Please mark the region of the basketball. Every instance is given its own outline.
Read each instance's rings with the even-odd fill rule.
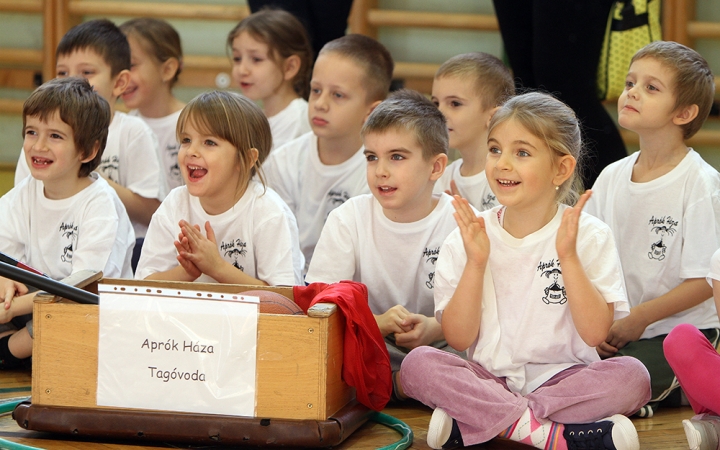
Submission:
[[[240,293],[243,295],[254,296],[259,297],[260,301],[259,306],[259,312],[265,314],[276,314],[299,315],[304,315],[304,313],[298,305],[285,296],[275,292],[267,290],[251,290]]]

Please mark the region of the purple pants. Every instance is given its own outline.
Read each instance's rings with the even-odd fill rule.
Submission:
[[[694,411],[696,414],[709,413],[713,415],[720,413],[720,386],[717,382],[717,377],[720,372],[720,355],[710,342],[695,326],[688,324],[680,324],[673,329],[664,340],[663,345],[664,353]]]
[[[503,378],[496,377],[477,363],[431,347],[418,347],[409,353],[403,361],[401,369],[401,381],[405,394],[420,401],[432,408],[441,407],[457,421],[465,445],[472,445],[490,440],[514,423],[529,406],[537,418],[546,418],[559,423],[589,423],[616,414],[630,415],[649,401],[651,394],[649,374],[643,364],[633,357],[618,357],[592,363],[588,365],[576,365],[557,374],[534,391],[526,396],[511,392]]]

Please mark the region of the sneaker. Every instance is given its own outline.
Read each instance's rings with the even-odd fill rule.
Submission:
[[[682,421],[683,426],[690,450],[716,450],[719,446],[720,424],[720,417],[707,414],[695,415],[692,419]]]
[[[436,408],[433,412],[429,423],[427,435],[427,442],[430,447],[434,449],[443,449],[447,450],[464,447],[462,437],[456,421],[451,417],[441,408]]]
[[[636,429],[630,420],[625,416],[617,414],[593,423],[583,424],[566,424],[563,434],[569,450],[604,450],[640,450],[639,441]]]

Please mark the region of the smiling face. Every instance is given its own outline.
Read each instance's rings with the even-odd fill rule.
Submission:
[[[350,58],[334,52],[325,52],[318,57],[313,70],[308,112],[313,132],[321,139],[342,139],[359,135],[365,119],[372,110],[375,102],[368,100],[367,91],[364,78],[366,74],[366,69]]]
[[[278,92],[285,80],[283,72],[280,66],[274,59],[269,46],[265,43],[256,39],[249,32],[242,32],[233,40],[232,47],[233,62],[232,75],[233,81],[238,85],[245,96],[255,101],[268,99]]]
[[[484,108],[482,100],[471,77],[467,76],[450,75],[437,78],[433,81],[432,92],[432,100],[438,107],[445,117],[447,122],[450,148],[458,149],[461,153],[484,151],[487,140],[488,121],[492,112],[492,108]]]
[[[626,80],[626,85],[618,101],[618,124],[627,129],[639,133],[656,130],[672,124],[675,117],[675,98],[673,88],[675,76],[674,71],[654,58],[648,57],[634,61],[631,65]]]
[[[364,137],[368,187],[381,205],[386,216],[391,220],[398,222],[413,222],[421,219],[430,213],[435,204],[432,195],[433,184],[442,174],[448,157],[444,154],[436,155],[427,160],[423,157],[423,150],[413,133],[404,129],[389,129],[383,132],[369,132]]]
[[[77,49],[68,54],[62,55],[58,55],[56,66],[56,75],[58,78],[71,77],[79,77],[87,79],[90,84],[98,94],[102,97],[113,107],[118,96],[121,95],[125,88],[124,80],[119,87],[118,82],[119,74],[113,77],[111,71],[111,67],[100,55],[90,48]],[[122,73],[128,74],[124,70]]]
[[[240,186],[241,180],[241,166],[238,156],[238,149],[227,141],[216,136],[208,135],[198,130],[192,120],[188,120],[179,136],[180,146],[178,161],[184,181],[190,194],[199,198],[202,206],[208,214],[219,214],[227,210],[235,204],[244,191],[244,186]]]
[[[151,54],[147,51],[138,38],[133,35],[127,36],[131,51],[131,64],[129,84],[121,96],[126,106],[131,109],[143,109],[144,106],[152,105],[156,98],[158,93],[164,90],[169,90],[169,85],[163,82],[163,65]]]
[[[87,178],[81,180],[78,173],[83,162],[89,161],[96,155],[95,151],[89,158],[83,158],[81,153],[75,147],[73,129],[59,118],[58,111],[47,117],[47,121],[42,121],[36,116],[27,116],[24,134],[23,148],[27,164],[33,177],[43,182],[45,188],[46,196],[53,199],[66,198],[80,191],[86,183]]]
[[[485,169],[489,184],[499,203],[510,209],[524,210],[530,208],[548,208],[556,203],[556,188],[568,178],[563,178],[558,174],[559,157],[549,148],[545,142],[534,135],[516,120],[511,118],[497,125],[490,133],[488,141],[488,152]]]

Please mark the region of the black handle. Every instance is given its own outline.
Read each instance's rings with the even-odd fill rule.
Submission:
[[[100,302],[98,295],[92,293],[54,280],[48,277],[38,275],[14,266],[10,264],[0,261],[0,276],[6,277],[15,281],[34,286],[47,292],[79,303],[96,305]]]

